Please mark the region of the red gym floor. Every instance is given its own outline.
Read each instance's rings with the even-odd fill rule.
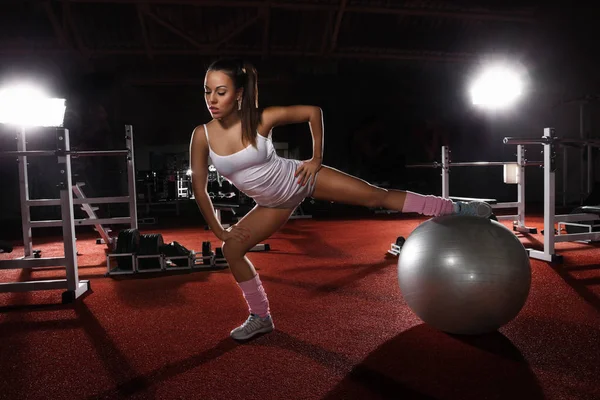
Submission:
[[[247,317],[247,307],[228,270],[106,278],[104,247],[80,234],[78,244],[81,279],[90,279],[93,291],[74,305],[60,305],[60,291],[0,294],[0,399],[9,399],[323,399],[600,399],[600,249],[571,242],[557,245],[565,263],[558,267],[532,259],[532,287],[527,303],[518,317],[495,334],[472,337],[446,335],[422,323],[405,305],[396,279],[396,260],[384,257],[392,241],[399,235],[407,236],[421,220],[397,216],[355,220],[292,220],[269,241],[272,251],[251,254],[269,296],[277,331],[241,345],[229,339],[228,332]],[[195,229],[161,230],[166,242],[175,241],[200,252],[202,241],[215,239],[201,227]],[[0,272],[2,282],[65,276],[61,269],[28,272],[24,270]],[[47,256],[60,256],[63,244],[51,238],[42,243],[38,237],[34,243]],[[540,247],[541,235],[521,238],[525,245]],[[1,256],[2,260],[22,255],[22,247]],[[541,231],[542,223],[539,218],[526,221]]]

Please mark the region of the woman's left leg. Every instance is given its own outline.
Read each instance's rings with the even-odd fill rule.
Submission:
[[[492,208],[484,202],[455,203],[448,199],[431,195],[422,195],[414,192],[382,188],[372,185],[365,181],[330,167],[323,166],[317,176],[315,188],[312,197],[316,199],[374,208],[378,207],[408,213],[412,212],[432,216],[436,216],[457,213],[487,217],[491,214]]]

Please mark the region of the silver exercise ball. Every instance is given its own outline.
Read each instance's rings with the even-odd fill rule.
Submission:
[[[409,236],[402,247],[398,261],[398,279],[402,295],[410,308],[422,321],[444,332],[455,334],[480,334],[494,331],[509,322],[520,312],[528,297],[531,281],[531,269],[528,253],[513,232],[500,223],[486,218],[452,215],[432,218],[418,226]]]

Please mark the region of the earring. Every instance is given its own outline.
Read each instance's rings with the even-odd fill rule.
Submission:
[[[238,110],[241,110],[242,99],[240,97],[238,100]]]

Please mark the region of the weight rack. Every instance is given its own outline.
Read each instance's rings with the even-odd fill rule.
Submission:
[[[123,253],[113,253],[107,254],[107,269],[106,276],[117,275],[128,275],[141,273],[162,272],[177,270],[185,270],[192,271],[207,270],[224,269],[228,268],[228,264],[219,252],[209,252],[197,253],[193,250],[190,250],[189,254],[177,256],[168,256],[163,253],[147,255],[140,255],[135,252]],[[158,259],[157,267],[153,268],[140,268],[140,261],[146,259]],[[114,260],[124,257],[130,257],[131,261],[131,267],[127,268],[122,268],[118,266],[119,262]],[[185,265],[178,265],[174,262],[178,260],[186,260]]]

